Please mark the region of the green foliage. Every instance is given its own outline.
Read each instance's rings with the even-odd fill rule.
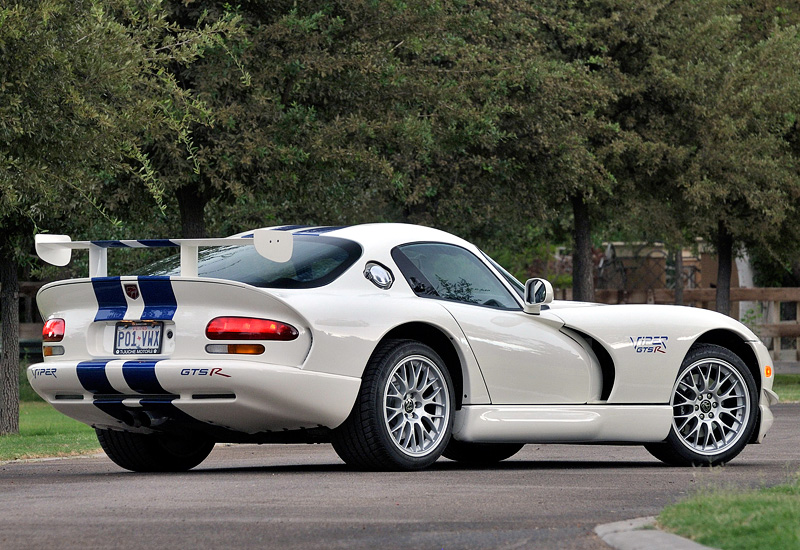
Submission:
[[[800,401],[800,374],[776,374],[773,390],[777,393],[780,398],[781,402],[796,402]]]
[[[101,451],[94,431],[91,427],[70,418],[55,410],[49,404],[41,402],[24,402],[20,408],[20,433],[16,435],[6,435],[0,438],[0,461],[55,456],[67,456]]]
[[[0,71],[0,225],[7,234],[19,225],[29,239],[31,226],[80,228],[93,219],[117,220],[120,214],[130,217],[131,211],[119,183],[127,180],[145,189],[163,210],[165,189],[143,148],[149,135],[168,135],[183,148],[183,155],[197,171],[197,157],[191,134],[193,125],[213,123],[209,108],[191,91],[180,86],[170,68],[177,64],[189,65],[222,42],[222,37],[233,32],[237,20],[232,15],[211,23],[200,21],[195,29],[184,29],[169,20],[162,1],[116,0],[112,2],[44,0],[1,8],[0,45],[4,61]],[[26,259],[29,245],[23,244],[18,256]],[[76,218],[74,211],[87,214]]]
[[[26,372],[28,365],[28,361],[21,361],[19,369],[19,396],[20,402],[41,402],[43,401],[32,388],[27,378]]]
[[[189,89],[180,86],[173,70],[176,65],[189,66],[236,31],[237,17],[229,14],[207,23],[202,16],[190,30],[168,20],[162,0],[39,0],[0,7],[0,172],[0,229],[5,237],[0,244],[0,270],[3,274],[2,320],[14,329],[3,333],[5,353],[0,363],[0,433],[16,432],[17,377],[15,296],[19,267],[30,265],[33,232],[57,228],[59,232],[89,232],[98,219],[118,228],[119,218],[149,215],[154,203],[164,209],[164,188],[145,148],[154,135],[171,137],[196,172],[199,168],[192,132],[195,125],[209,125],[214,121],[206,104]],[[126,199],[126,193],[148,197],[132,206]]]
[[[661,527],[705,545],[726,550],[749,549],[797,548],[800,544],[800,524],[796,521],[800,513],[800,482],[796,479],[793,483],[753,491],[717,490],[699,494],[685,501],[665,508],[657,519]]]

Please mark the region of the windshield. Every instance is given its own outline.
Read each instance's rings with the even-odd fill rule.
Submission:
[[[253,246],[235,246],[211,247],[200,250],[198,257],[198,276],[214,278],[236,281],[263,288],[280,288],[285,289],[318,287],[331,283],[349,268],[360,256],[362,251],[359,245],[351,241],[331,237],[295,235],[291,260],[283,263],[271,261],[258,254]],[[175,276],[179,274],[181,258],[177,255],[155,263],[141,270],[137,275],[154,276]]]
[[[485,252],[481,251],[484,256],[491,264],[503,277],[513,288],[520,298],[524,298],[524,292],[525,286],[518,280],[489,256]]]

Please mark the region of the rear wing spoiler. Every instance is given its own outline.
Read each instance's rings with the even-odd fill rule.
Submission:
[[[254,246],[259,255],[276,262],[286,262],[291,258],[293,246],[293,235],[289,232],[267,229],[259,229],[244,237],[236,237],[205,239],[159,239],[137,240],[87,241],[73,241],[66,235],[39,234],[35,235],[35,246],[37,254],[43,261],[56,266],[65,266],[71,261],[72,250],[89,250],[89,277],[107,277],[107,252],[109,248],[143,248],[180,247],[180,277],[198,277],[198,251],[199,247],[224,246]]]

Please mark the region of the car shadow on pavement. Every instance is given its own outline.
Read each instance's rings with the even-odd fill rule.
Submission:
[[[250,465],[238,467],[234,466],[216,467],[212,465],[202,465],[184,474],[217,474],[250,473],[258,472],[275,474],[280,473],[342,473],[351,474],[355,473],[374,474],[413,474],[429,472],[481,471],[529,471],[527,472],[562,470],[593,470],[648,469],[671,468],[657,461],[648,462],[630,461],[554,461],[550,460],[542,461],[509,461],[489,466],[474,466],[443,460],[426,469],[419,472],[379,472],[352,468],[344,464],[295,464],[254,466]]]

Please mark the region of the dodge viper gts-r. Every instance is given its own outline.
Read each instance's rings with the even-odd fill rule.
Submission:
[[[74,242],[64,235],[37,235],[37,252],[47,263],[67,265],[74,249],[89,249],[89,277],[48,283],[37,295],[43,319],[43,361],[27,370],[32,387],[57,410],[94,427],[105,453],[121,467],[135,471],[173,471],[190,469],[205,459],[216,442],[330,442],[345,463],[361,469],[408,470],[425,468],[441,457],[484,466],[510,457],[526,443],[589,443],[642,444],[661,461],[675,465],[713,465],[730,461],[749,443],[760,443],[774,420],[769,407],[776,402],[770,357],[756,335],[736,320],[707,310],[676,306],[614,305],[554,301],[551,284],[539,278],[522,284],[474,245],[440,230],[403,224],[374,224],[348,227],[275,227],[219,239]],[[181,252],[134,275],[107,276],[108,249],[178,247]]]

